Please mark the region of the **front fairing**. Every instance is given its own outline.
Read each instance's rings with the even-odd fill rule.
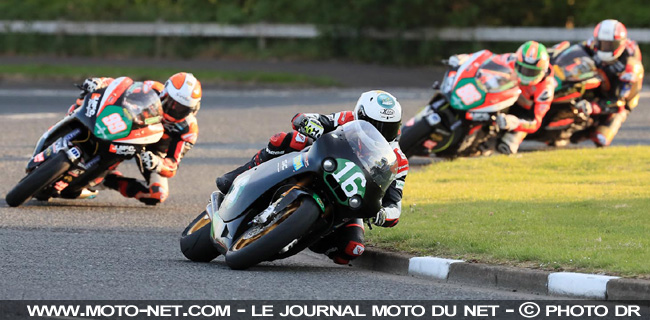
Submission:
[[[557,83],[555,90],[554,103],[559,103],[566,102],[583,97],[590,90],[596,89],[601,85],[602,79],[594,60],[581,46],[576,44],[570,47],[561,53],[552,61],[554,72],[554,76]]]
[[[145,123],[139,124],[134,121],[134,117],[139,116],[121,105],[123,98],[118,98],[113,104],[99,106],[103,99],[104,89],[86,95],[83,104],[74,112],[72,116],[82,123],[86,128],[92,132],[95,137],[102,140],[115,142],[116,145],[124,144],[135,145],[143,145],[155,143],[162,138],[164,131],[160,116],[156,115],[150,118],[144,119]]]
[[[513,69],[509,67],[504,59],[498,56],[494,56],[488,51],[484,50],[475,54],[458,70],[453,86],[448,87],[447,96],[452,108],[460,111],[485,112],[491,113],[500,111],[509,107],[515,103],[521,91],[517,84],[517,78]]]
[[[384,176],[377,178],[379,174],[368,172],[368,167],[371,171],[367,160],[373,158],[364,156],[361,159],[349,145],[342,126],[336,130],[324,135],[315,142],[308,151],[290,153],[263,163],[243,173],[234,180],[233,185],[223,201],[219,209],[219,215],[224,222],[230,222],[242,216],[261,197],[280,183],[294,176],[306,174],[311,174],[317,179],[322,179],[320,184],[325,186],[322,194],[330,203],[334,204],[339,213],[356,217],[365,217],[366,211],[371,213],[366,215],[369,217],[375,214],[379,209],[381,199],[392,177],[388,179]],[[362,208],[363,213],[350,209],[345,201],[348,201],[341,194],[341,185],[337,185],[326,177],[333,174],[325,172],[322,168],[322,163],[326,158],[353,163],[363,174],[364,185],[358,187],[357,191],[362,192],[363,203]],[[387,160],[384,164],[390,170],[396,170],[396,162],[394,152],[392,158]],[[381,187],[376,181],[382,182]]]
[[[219,209],[219,215],[223,221],[228,222],[232,221],[243,215],[250,206],[267,192],[279,183],[297,175],[312,172],[317,172],[321,169],[314,162],[310,162],[309,155],[307,152],[294,152],[272,159],[257,166],[243,173],[236,178],[230,190],[223,200]]]

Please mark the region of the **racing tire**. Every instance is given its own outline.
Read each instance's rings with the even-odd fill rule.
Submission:
[[[51,184],[62,176],[67,171],[71,168],[71,164],[65,152],[61,152],[46,161],[31,172],[19,182],[12,190],[7,193],[5,200],[8,205],[12,207],[16,207],[22,204],[43,188]]]
[[[188,225],[181,235],[180,242],[180,247],[183,254],[189,260],[196,262],[210,262],[221,254],[218,251],[214,246],[210,237],[211,227],[211,220],[207,217],[207,213],[204,211]]]
[[[421,119],[410,126],[403,126],[399,142],[400,148],[404,153],[407,158],[418,155],[421,156],[425,156],[429,154],[422,145],[429,135],[432,130],[428,123],[423,119]]]
[[[307,233],[318,218],[320,213],[320,209],[313,199],[304,197],[296,210],[288,213],[288,217],[274,224],[272,229],[253,242],[239,249],[235,249],[236,244],[243,238],[243,235],[233,243],[230,249],[225,255],[226,263],[231,269],[238,270],[246,269],[259,263],[270,259],[277,255],[280,251],[294,241]]]

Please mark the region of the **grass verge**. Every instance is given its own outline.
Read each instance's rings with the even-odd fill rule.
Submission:
[[[424,255],[431,255],[490,263],[514,265],[553,270],[597,272],[650,279],[650,146],[600,148],[528,153],[510,157],[498,156],[482,159],[462,159],[434,164],[410,174],[406,185],[402,218],[398,227],[391,229],[374,228],[368,235],[370,243],[380,247]]]
[[[20,64],[18,65],[0,65],[0,77],[4,78],[73,80],[80,81],[89,76],[104,76],[117,77],[126,75],[138,80],[151,79],[163,81],[175,73],[182,71],[192,72],[202,83],[237,83],[260,84],[296,85],[319,86],[338,86],[338,82],[328,77],[312,76],[301,74],[270,72],[246,72],[203,70],[181,70],[172,68],[142,67],[91,66],[56,65],[42,64]]]

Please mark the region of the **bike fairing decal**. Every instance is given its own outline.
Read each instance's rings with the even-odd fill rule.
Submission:
[[[100,93],[93,93],[90,98],[87,106],[86,109],[85,115],[90,118],[96,114],[97,109],[101,95]]]
[[[466,78],[458,81],[458,83],[454,91],[452,92],[450,100],[451,105],[454,109],[463,110],[469,110],[477,107],[483,104],[485,100],[485,92],[477,84],[475,78]]]
[[[94,130],[94,134],[99,137],[106,140],[115,140],[128,136],[131,130],[132,124],[132,119],[130,115],[122,106],[111,105],[105,107],[97,118]]]
[[[280,163],[281,162],[278,162],[277,167],[277,172],[279,172],[288,168],[288,160],[284,160]]]
[[[243,192],[246,185],[250,179],[250,174],[243,174],[236,178],[230,190],[221,203],[220,210],[226,210],[230,208],[237,200]]]
[[[348,199],[355,195],[358,195],[363,198],[365,194],[367,181],[363,172],[362,169],[353,162],[346,159],[336,158],[337,166],[335,172],[325,172],[324,175],[326,183],[336,196],[339,203],[348,206]],[[346,198],[342,199],[340,195],[337,191],[340,187]],[[328,178],[330,175],[338,184],[332,184]]]
[[[319,206],[322,212],[325,212],[325,206],[321,198],[315,193],[313,193],[312,196],[315,200]]]
[[[299,155],[293,158],[293,165],[294,171],[297,171],[304,167],[303,161],[302,159],[302,155]]]

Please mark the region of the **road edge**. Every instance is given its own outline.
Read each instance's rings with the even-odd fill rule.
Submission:
[[[354,266],[369,270],[400,275],[407,275],[450,283],[463,284],[480,287],[491,287],[503,290],[518,291],[544,295],[594,299],[599,300],[650,300],[650,280],[629,279],[606,275],[566,272],[554,272],[532,269],[476,263],[469,263],[462,260],[458,260],[435,257],[419,257],[401,253],[397,253],[374,249],[367,249],[364,254],[354,261]]]

